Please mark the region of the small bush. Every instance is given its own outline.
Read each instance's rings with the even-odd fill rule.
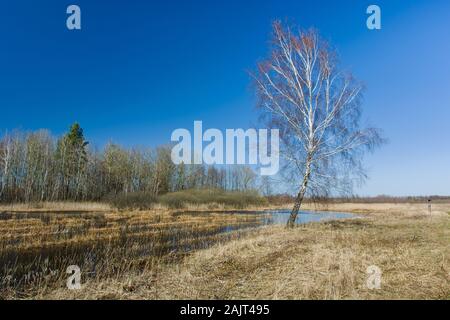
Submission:
[[[185,207],[188,205],[208,205],[208,207],[214,207],[217,205],[222,205],[235,208],[240,209],[253,205],[258,206],[266,205],[268,203],[266,199],[260,196],[257,192],[249,191],[241,192],[235,191],[231,192],[231,191],[200,189],[191,189],[193,190],[188,190],[171,193],[159,197],[159,202],[171,208],[175,208],[177,209]]]
[[[144,193],[133,193],[114,195],[110,196],[106,199],[111,205],[120,210],[133,209],[145,210],[150,209],[157,203],[161,204],[171,209],[180,209],[185,208],[190,205],[206,205],[211,209],[216,208],[220,205],[238,209],[242,209],[251,206],[261,206],[269,204],[267,199],[260,196],[257,192],[251,191],[227,191],[212,189],[192,189],[182,191],[169,193],[156,197],[152,195]]]
[[[295,201],[295,197],[291,196],[293,195],[283,194],[279,194],[277,195],[271,195],[266,197],[269,203],[273,205],[285,205],[296,202]],[[306,198],[305,201],[307,200]]]
[[[178,192],[170,193],[160,196],[159,199],[159,203],[163,204],[172,209],[180,209],[187,206],[189,204],[199,204],[200,201],[194,193],[190,191],[182,191]]]
[[[157,198],[153,195],[147,193],[137,192],[136,193],[132,193],[113,195],[108,196],[106,200],[114,207],[120,210],[131,209],[135,209],[144,210],[151,209],[157,201]]]

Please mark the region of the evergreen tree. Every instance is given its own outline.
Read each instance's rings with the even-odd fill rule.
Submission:
[[[70,128],[69,132],[64,135],[58,142],[56,156],[59,166],[59,181],[60,185],[59,192],[60,197],[64,199],[73,198],[77,199],[79,196],[81,191],[80,187],[82,183],[80,183],[83,178],[88,160],[87,151],[88,142],[84,138],[83,130],[78,123],[74,123]]]

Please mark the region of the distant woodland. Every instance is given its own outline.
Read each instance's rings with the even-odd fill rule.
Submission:
[[[18,130],[4,134],[0,139],[0,202],[78,201],[97,201],[109,196],[139,192],[155,196],[187,189],[206,188],[234,191],[246,191],[255,189],[257,177],[251,168],[244,166],[234,166],[230,168],[219,168],[201,165],[174,165],[170,158],[171,149],[167,146],[153,149],[125,148],[110,142],[103,150],[97,151],[89,145],[79,124],[75,123],[66,134],[58,138],[54,137],[47,129],[33,132],[25,132]]]

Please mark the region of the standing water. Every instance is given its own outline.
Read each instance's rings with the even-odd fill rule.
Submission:
[[[296,220],[296,224],[305,224],[313,222],[318,222],[322,221],[335,220],[347,219],[357,217],[354,215],[349,213],[331,212],[318,212],[300,211],[298,215]],[[264,212],[263,223],[267,225],[270,224],[287,224],[291,211],[286,209],[284,210],[280,210],[270,211]]]

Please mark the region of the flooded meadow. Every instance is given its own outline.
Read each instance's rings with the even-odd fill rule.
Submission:
[[[65,286],[67,277],[66,270],[69,266],[77,265],[85,278],[99,279],[118,276],[125,272],[157,269],[157,265],[177,262],[193,251],[210,247],[215,244],[241,238],[256,228],[264,225],[285,223],[289,214],[285,209],[273,211],[186,212],[90,212],[86,211],[46,212],[0,212],[0,296],[12,293],[25,297],[36,289],[57,286]],[[330,219],[351,218],[351,214],[331,213],[313,213],[303,212],[298,219],[299,224]]]

